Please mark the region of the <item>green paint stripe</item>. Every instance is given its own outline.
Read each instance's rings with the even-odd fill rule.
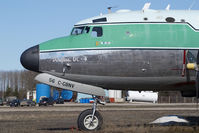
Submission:
[[[40,51],[44,51],[72,49],[87,49],[110,48],[140,48],[171,49],[199,49],[199,32],[195,32],[189,25],[185,24],[131,24],[129,25],[103,25],[103,36],[98,38],[91,37],[91,31],[87,34],[83,34],[75,36],[75,35],[60,38],[48,41],[40,44]],[[110,42],[110,44],[105,44],[100,42]],[[99,42],[99,45],[96,46],[96,42]]]

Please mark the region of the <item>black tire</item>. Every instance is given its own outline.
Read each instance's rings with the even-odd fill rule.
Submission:
[[[88,119],[92,117],[92,113],[93,113],[92,109],[88,109],[83,111],[82,111],[78,118],[77,124],[79,129],[81,130],[88,131],[95,131],[101,129],[103,122],[103,118],[99,112],[97,111],[95,111],[94,117],[95,125],[92,126],[94,127],[88,128],[89,127],[85,126],[85,124],[87,125],[89,124],[86,124],[86,119]]]

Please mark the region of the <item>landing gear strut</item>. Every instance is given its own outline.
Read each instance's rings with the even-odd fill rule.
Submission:
[[[94,99],[94,101],[92,109],[89,109],[85,110],[82,112],[81,113],[78,118],[77,125],[78,123],[78,128],[81,130],[85,130],[90,131],[99,130],[102,126],[103,122],[103,118],[100,113],[96,110],[97,106],[97,103],[103,104],[105,104],[101,102],[100,99],[96,98],[98,97],[93,97]]]

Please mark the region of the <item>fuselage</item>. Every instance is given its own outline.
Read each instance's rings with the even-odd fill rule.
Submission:
[[[24,56],[33,49],[36,51],[31,54],[38,52],[39,56],[34,57],[40,59],[34,63],[36,67],[29,67],[31,64],[26,65],[25,61],[21,63],[27,68],[36,71],[48,73],[57,76],[82,83],[94,85],[102,87],[106,89],[123,89],[146,90],[181,90],[194,89],[194,84],[191,84],[195,77],[195,71],[188,71],[185,66],[187,62],[196,62],[197,58],[196,56],[199,48],[199,11],[157,11],[153,10],[137,11],[120,10],[115,13],[108,14],[95,17],[78,22],[74,27],[70,35],[65,37],[58,38],[44,42],[25,52]]]

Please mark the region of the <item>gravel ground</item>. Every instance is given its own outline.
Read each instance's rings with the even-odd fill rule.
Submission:
[[[62,111],[52,111],[55,108],[62,108],[64,107],[48,107],[47,109],[48,111],[30,111],[9,111],[5,112],[0,110],[0,133],[59,133],[78,132],[82,133],[84,131],[78,131],[76,122],[79,115],[81,111],[63,111],[60,109]],[[195,116],[196,117],[199,113],[195,110],[159,110],[155,111],[149,110],[121,110],[123,111],[105,110],[103,106],[103,109],[99,112],[103,115],[104,121],[103,128],[96,132],[103,133],[121,133],[125,132],[134,133],[168,133],[166,132],[173,133],[171,132],[180,133],[199,133],[199,126],[154,126],[148,125],[148,123],[162,116],[167,115]],[[125,107],[120,107],[123,108]]]

